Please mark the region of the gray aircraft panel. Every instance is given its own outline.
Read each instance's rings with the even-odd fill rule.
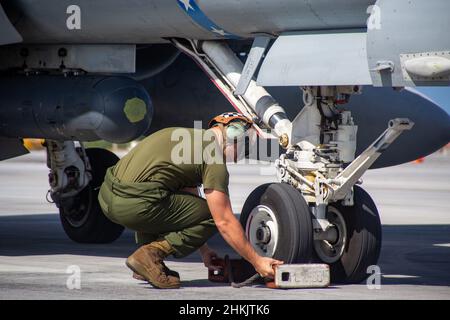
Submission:
[[[398,0],[394,1],[386,0],[378,0],[372,10],[368,25],[367,50],[372,79],[375,86],[413,86],[450,85],[450,37],[448,33],[450,29],[450,0]],[[438,64],[447,64],[447,73],[440,77],[422,77],[412,74],[407,70],[405,62],[416,58],[427,57],[427,59],[438,57]],[[438,66],[432,61],[423,60],[423,64],[433,64],[433,68]],[[416,61],[421,63],[421,59]]]
[[[88,0],[42,0],[38,1],[30,0],[4,0],[4,4],[11,16],[16,18],[15,26],[23,36],[24,42],[33,43],[156,43],[165,42],[161,38],[165,36],[187,38],[196,35],[200,38],[220,38],[200,27],[187,16],[179,6],[176,0],[98,0],[94,1]],[[77,5],[79,9],[80,29],[68,29],[67,21],[71,15],[66,12],[71,5]]]
[[[315,32],[313,33],[290,33],[281,35],[270,49],[260,69],[257,80],[258,84],[264,86],[281,86],[340,85],[366,85],[372,83],[368,69],[366,50],[366,32],[348,32],[344,33],[326,32]]]
[[[237,34],[250,35],[255,33],[262,32],[273,34],[281,34],[282,32],[298,30],[318,30],[344,28],[357,28],[365,25],[367,18],[367,7],[373,4],[375,0],[307,0],[303,1],[295,0],[196,0],[206,14],[219,24],[227,28],[228,30]]]
[[[23,41],[21,36],[16,30],[9,20],[3,9],[1,3],[0,5],[0,45],[1,45],[16,43]]]
[[[208,28],[215,26],[239,37],[250,38],[256,33],[268,33],[277,35],[283,32],[297,30],[313,30],[364,27],[367,19],[367,7],[375,2],[372,0],[312,0],[308,1],[288,0],[273,1],[269,0],[144,0],[39,0],[4,0],[2,4],[10,17],[14,17],[15,26],[27,42],[38,43],[152,43],[164,41],[161,37],[172,37],[202,39],[213,39],[228,38],[228,35],[222,36]],[[69,30],[65,24],[70,16],[66,11],[70,5],[77,5],[80,10],[80,29]]]

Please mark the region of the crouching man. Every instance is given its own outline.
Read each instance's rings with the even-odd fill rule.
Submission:
[[[105,215],[114,222],[136,231],[137,242],[142,245],[126,260],[126,265],[135,273],[135,277],[141,277],[157,288],[180,288],[180,278],[178,273],[167,268],[163,260],[171,255],[179,259],[199,250],[206,267],[213,268],[212,259],[218,255],[207,247],[206,241],[218,231],[230,246],[245,259],[251,263],[259,274],[264,277],[273,277],[273,266],[283,262],[258,255],[247,240],[239,222],[233,214],[228,192],[228,184],[229,176],[225,160],[237,161],[242,155],[242,150],[248,150],[248,146],[242,147],[246,136],[246,131],[251,128],[251,121],[239,113],[232,112],[222,114],[211,120],[208,130],[185,128],[166,128],[151,135],[143,140],[114,166],[108,169],[105,179],[99,193],[99,201]],[[198,196],[197,189],[202,183],[206,200]],[[190,147],[180,151],[180,142]]]

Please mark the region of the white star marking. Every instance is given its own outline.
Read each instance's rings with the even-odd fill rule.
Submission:
[[[188,11],[189,11],[189,9],[193,10],[194,12],[194,8],[191,6],[190,1],[191,0],[177,0],[185,6],[185,10]]]
[[[220,29],[216,29],[214,26],[213,28],[212,26],[211,31],[222,36],[228,35],[228,32],[227,34],[224,30]]]

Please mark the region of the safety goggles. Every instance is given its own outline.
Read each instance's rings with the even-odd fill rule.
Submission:
[[[251,124],[243,122],[244,121],[233,121],[226,126],[226,131],[227,141],[232,142],[239,142],[243,140],[245,138],[247,130],[251,127]]]
[[[240,121],[235,121],[228,124],[226,128],[226,134],[228,143],[232,143],[239,144],[239,148],[244,151],[244,156],[248,158],[250,151],[250,138],[247,133],[247,131],[251,126],[251,124]]]

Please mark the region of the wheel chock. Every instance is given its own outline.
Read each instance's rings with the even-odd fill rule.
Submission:
[[[296,288],[324,288],[330,286],[330,270],[328,264],[284,264],[275,267],[275,274],[274,281],[266,283],[266,287],[273,288],[287,289]]]

